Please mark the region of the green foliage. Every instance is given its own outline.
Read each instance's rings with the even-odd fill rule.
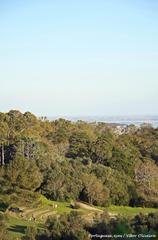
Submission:
[[[12,191],[13,188],[13,190],[17,187],[28,190],[32,190],[33,191],[37,189],[40,185],[42,182],[42,175],[39,170],[39,169],[35,163],[34,161],[30,161],[24,158],[18,157],[15,160],[5,167],[3,178],[6,179],[6,183]]]
[[[80,196],[81,199],[90,203],[91,204],[102,205],[106,205],[109,196],[109,192],[108,190],[102,183],[95,175],[91,174],[84,174],[82,178],[83,180],[83,189]]]
[[[151,213],[147,215],[140,214],[136,216],[135,217],[133,220],[132,224],[133,226],[134,232],[139,234],[140,233],[146,233],[144,234],[149,233],[158,234],[158,213]]]
[[[102,134],[102,135],[97,138],[97,140],[93,143],[92,148],[92,152],[91,156],[93,161],[98,163],[102,163],[104,165],[108,165],[109,160],[112,158],[112,154],[113,144],[114,140],[112,134],[108,131],[103,133]]]
[[[83,167],[80,163],[76,163],[72,161],[62,161],[64,162],[54,164],[53,163],[52,168],[48,169],[46,176],[46,178],[41,188],[43,193],[48,197],[51,199],[56,200],[61,200],[78,198],[80,192],[82,188],[82,181],[80,177],[80,173],[82,172]]]
[[[0,220],[0,239],[3,240],[8,240],[9,235],[8,237],[8,235],[6,226],[3,221]]]
[[[140,214],[131,219],[131,218],[118,217],[114,219],[107,218],[106,216],[102,215],[100,219],[93,224],[92,226],[88,226],[87,229],[90,233],[90,234],[107,235],[105,234],[111,235],[118,234],[116,235],[122,234],[120,235],[129,234],[136,234],[136,240],[138,237],[138,235],[143,234],[154,234],[156,237],[158,233],[158,214],[156,213],[152,213],[147,215]],[[114,238],[111,239],[115,239],[115,236]]]
[[[67,153],[67,157],[71,158],[75,158],[79,157],[82,158],[89,157],[90,155],[90,146],[91,142],[89,137],[86,132],[80,131],[76,131],[78,132],[74,132],[71,136],[69,140],[70,145]]]
[[[47,228],[49,232],[48,236],[53,240],[70,240],[68,239],[77,240],[89,240],[89,236],[87,232],[85,231],[83,227],[84,225],[83,220],[77,212],[72,212],[68,215],[62,215],[58,218],[49,218],[46,223]]]
[[[0,212],[5,212],[9,205],[9,203],[4,201],[0,199]]]
[[[158,130],[148,126],[143,126],[138,129],[133,127],[129,127],[127,132],[120,135],[116,132],[114,126],[106,123],[87,123],[79,120],[75,123],[62,119],[53,121],[49,121],[45,118],[39,119],[30,112],[22,113],[14,109],[7,113],[0,113],[0,193],[11,195],[11,201],[15,202],[19,199],[24,203],[28,198],[31,203],[31,197],[24,191],[42,193],[50,199],[63,201],[72,199],[77,200],[83,200],[95,204],[105,205],[110,203],[119,205],[146,206],[156,206],[158,201],[157,190],[158,137]],[[139,174],[139,172],[143,172],[143,176]]]
[[[37,228],[30,226],[28,226],[25,231],[25,236],[21,239],[26,240],[36,240],[36,236],[38,232],[37,229]]]
[[[126,175],[123,171],[119,171],[111,168],[103,166],[100,164],[97,165],[93,165],[92,167],[92,171],[97,177],[97,178],[101,179],[102,183],[109,189],[109,195],[111,204],[120,205],[128,205],[129,203],[130,198],[130,194],[133,194],[130,192],[130,188],[132,188],[132,182],[129,176]]]
[[[152,159],[157,163],[158,159],[158,129],[155,129],[151,127],[146,126],[142,126],[142,128],[138,129],[140,130],[136,132],[132,139],[132,140],[135,145],[139,150],[142,156],[147,158]]]
[[[143,206],[158,206],[158,193],[157,189],[158,183],[158,166],[154,164],[154,162],[147,159],[143,161],[145,162],[138,162],[135,171],[135,180],[137,197],[141,199],[142,201]]]

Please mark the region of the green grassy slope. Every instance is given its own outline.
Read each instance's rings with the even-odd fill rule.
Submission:
[[[19,207],[23,210],[22,217],[20,214],[12,213],[8,211],[5,211],[7,207],[4,203],[5,198],[3,198],[3,203],[1,200],[0,204],[0,208],[2,212],[3,210],[5,217],[6,215],[5,221],[7,225],[9,234],[14,239],[21,236],[25,234],[25,231],[28,226],[33,226],[37,228],[44,228],[44,223],[48,216],[58,215],[63,214],[67,214],[74,210],[71,208],[70,203],[66,202],[53,201],[49,200],[43,196],[41,195],[39,199],[40,201],[40,205],[36,207],[20,206]],[[109,213],[113,214],[126,216],[131,217],[135,216],[137,214],[142,213],[147,214],[151,212],[155,212],[158,211],[158,209],[150,208],[135,208],[123,206],[112,206],[105,208],[96,207],[90,208],[87,204],[87,209],[82,207],[76,210],[82,214],[85,219],[89,219],[93,217],[95,212],[96,212],[93,208],[100,210],[107,210]],[[54,208],[54,205],[57,205],[57,208]],[[32,216],[34,216],[35,220],[32,219]],[[101,211],[97,212],[101,213]],[[86,207],[86,204],[82,204],[85,205]]]
[[[147,214],[149,213],[158,211],[158,209],[154,208],[146,208],[136,207],[120,206],[115,206],[111,205],[113,206],[108,207],[107,210],[112,213],[121,215],[126,216],[132,217],[140,213]]]

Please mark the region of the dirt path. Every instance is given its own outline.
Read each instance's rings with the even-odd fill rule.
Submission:
[[[38,217],[41,219],[47,219],[47,217],[52,216],[58,213],[55,211],[48,211]]]
[[[49,216],[53,215],[56,213],[57,213],[54,209],[50,208],[42,207],[44,208],[30,208],[30,209],[26,207],[23,207],[19,208],[23,211],[22,215],[24,216],[22,217],[28,218],[32,216],[33,216],[37,219],[46,219],[48,215]]]
[[[84,203],[78,202],[77,203],[81,208],[94,211],[103,212],[103,210],[90,206]]]
[[[95,211],[101,214],[101,213],[105,212],[103,210],[90,206],[84,203],[78,202],[77,203],[81,208],[89,210]],[[108,211],[108,214],[110,218],[116,218],[118,214],[112,213]],[[89,215],[91,215],[90,213]]]
[[[25,207],[24,206],[19,208],[24,212],[19,215],[20,217],[25,219],[29,219],[33,216],[36,220],[46,220],[48,216],[57,215],[57,211],[56,211],[51,207],[32,208]],[[91,206],[85,203],[81,202],[77,202],[77,203],[81,209],[85,209],[90,211],[88,212],[84,215],[84,220],[85,218],[88,222],[92,222],[96,217],[99,218],[104,211],[104,210],[94,207],[96,206]],[[112,213],[108,211],[109,217],[112,218],[116,218],[117,216],[117,214]]]

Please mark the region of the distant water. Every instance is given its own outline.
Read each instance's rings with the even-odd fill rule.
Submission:
[[[73,121],[81,120],[89,122],[99,122],[112,123],[120,125],[129,125],[133,124],[137,126],[141,126],[140,125],[145,123],[150,124],[154,127],[157,128],[158,126],[158,116],[131,116],[133,117],[127,116],[82,116],[74,117],[68,116],[64,116],[61,118],[67,119]],[[51,117],[50,120],[52,120],[60,118],[61,117]]]

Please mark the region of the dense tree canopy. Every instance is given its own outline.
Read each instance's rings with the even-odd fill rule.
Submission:
[[[121,134],[117,132],[116,126],[104,123],[88,123],[81,121],[73,122],[62,119],[50,121],[45,118],[38,118],[29,112],[23,114],[18,111],[12,110],[7,113],[0,113],[0,189],[1,193],[12,193],[20,190],[18,189],[34,192],[41,192],[50,199],[59,200],[64,200],[73,199],[86,201],[98,205],[105,205],[109,203],[121,205],[156,206],[158,201],[157,187],[158,167],[158,129],[147,126],[143,126],[139,128],[131,126],[127,130]]]

